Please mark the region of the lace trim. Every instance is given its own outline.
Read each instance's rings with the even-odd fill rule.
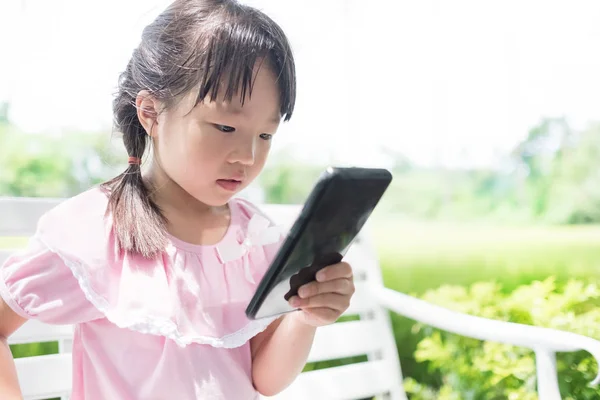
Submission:
[[[110,321],[120,328],[128,329],[145,334],[149,334],[166,337],[174,341],[182,348],[192,343],[205,344],[220,348],[233,348],[242,346],[251,338],[265,330],[277,317],[265,318],[251,321],[239,330],[221,337],[201,336],[184,335],[180,333],[175,323],[169,319],[146,314],[142,315],[133,313],[126,315],[114,313],[106,299],[94,291],[89,282],[89,276],[83,264],[67,258],[59,251],[46,243],[41,237],[36,237],[53,253],[59,256],[75,277],[87,300],[91,302]]]

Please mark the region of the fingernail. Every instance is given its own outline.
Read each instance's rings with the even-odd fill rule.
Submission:
[[[296,307],[298,306],[300,302],[298,298],[298,297],[295,296],[291,298],[289,302],[292,307]]]
[[[323,281],[325,278],[325,273],[323,272],[318,272],[316,276],[316,280],[319,281]]]
[[[308,289],[305,287],[301,287],[298,291],[298,293],[299,297],[304,298],[308,293]]]

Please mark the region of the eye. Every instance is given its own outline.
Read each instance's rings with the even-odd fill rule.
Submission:
[[[260,138],[267,141],[271,140],[273,136],[272,134],[268,134],[264,133],[258,136],[260,137]]]
[[[216,124],[214,126],[220,131],[226,133],[231,133],[235,131],[235,128],[233,127],[228,126],[224,125]]]

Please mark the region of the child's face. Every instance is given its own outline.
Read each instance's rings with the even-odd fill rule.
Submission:
[[[191,93],[175,106],[159,114],[152,132],[156,149],[155,155],[157,159],[153,168],[160,168],[161,175],[165,176],[190,195],[202,203],[212,206],[223,206],[232,196],[250,184],[262,170],[271,146],[271,138],[277,131],[280,121],[280,111],[279,94],[274,75],[268,67],[263,65],[256,74],[251,97],[247,95],[243,107],[240,96],[234,96],[231,102],[224,102],[220,98],[212,102],[201,102],[194,108],[196,93]]]

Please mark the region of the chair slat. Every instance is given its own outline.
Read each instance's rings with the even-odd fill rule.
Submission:
[[[32,343],[54,341],[65,340],[69,340],[73,338],[73,326],[69,325],[52,325],[43,323],[37,320],[29,320],[18,329],[13,334],[9,336],[9,344],[13,344]]]
[[[266,399],[287,400],[323,399],[332,400],[345,400],[367,398],[383,394],[389,391],[394,381],[393,380],[386,362],[382,360],[352,364],[343,366],[307,372],[300,375],[288,388],[278,395],[271,397],[262,397]]]
[[[351,300],[351,302],[349,307],[343,315],[349,316],[354,315],[363,315],[370,312],[375,309],[378,305],[374,300],[373,296],[370,295],[369,289],[369,284],[364,282],[356,282],[356,291]]]
[[[44,213],[60,203],[63,199],[37,198],[0,198],[0,236],[26,237],[31,235],[35,232],[38,220]]]
[[[367,273],[374,268],[378,268],[377,264],[372,264],[378,262],[372,258],[376,257],[376,253],[371,249],[367,247],[365,243],[355,241],[350,247],[343,260],[348,263],[353,267],[354,279],[357,283],[367,279]],[[360,235],[357,239],[360,239]]]
[[[375,352],[382,349],[382,342],[376,339],[380,325],[376,322],[372,320],[368,320],[362,321],[357,321],[341,322],[318,328],[308,361],[311,362],[338,359],[355,356],[364,355]]]
[[[70,395],[72,383],[72,354],[54,354],[50,355],[21,358],[15,360],[16,370],[23,395],[26,400],[33,400],[53,398]]]

